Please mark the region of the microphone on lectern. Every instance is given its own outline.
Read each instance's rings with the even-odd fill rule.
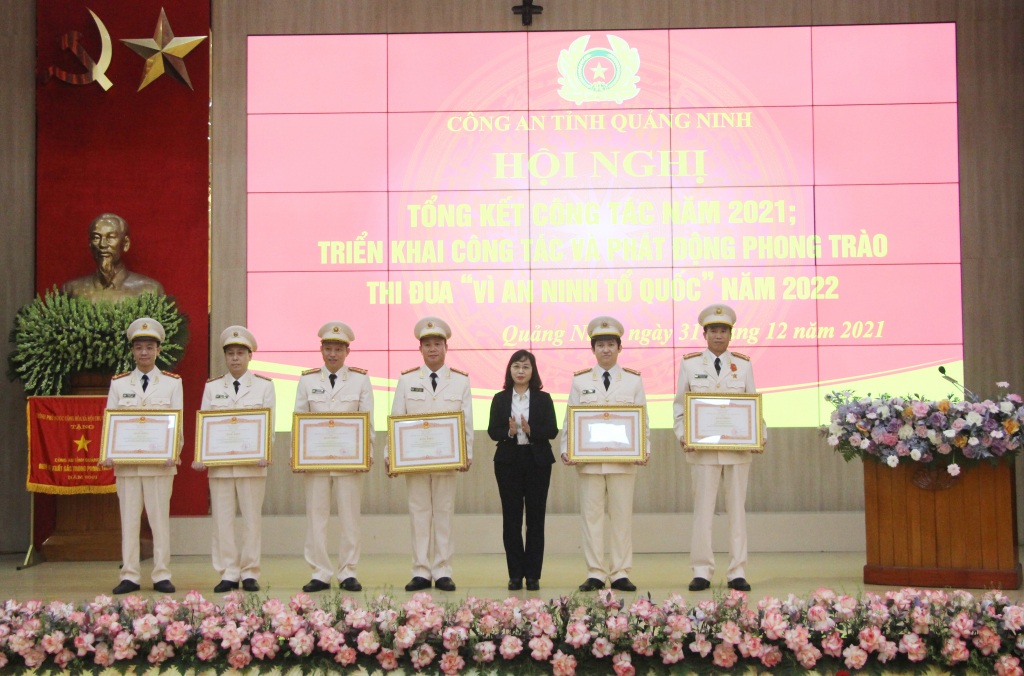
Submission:
[[[939,366],[938,369],[943,379],[953,384],[961,390],[966,395],[968,395],[976,401],[978,400],[978,397],[972,392],[961,384],[955,379],[946,374],[946,370],[944,366]]]

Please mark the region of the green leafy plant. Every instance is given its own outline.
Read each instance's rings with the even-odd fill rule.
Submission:
[[[80,372],[117,373],[134,368],[130,345],[126,338],[126,330],[131,323],[140,317],[151,317],[163,325],[166,335],[156,366],[162,370],[171,370],[182,357],[189,338],[187,317],[180,312],[173,297],[149,293],[114,303],[104,302],[94,303],[85,299],[72,298],[54,288],[18,310],[9,340],[14,346],[8,358],[8,379],[23,382],[28,396],[44,396],[68,393],[72,376]]]

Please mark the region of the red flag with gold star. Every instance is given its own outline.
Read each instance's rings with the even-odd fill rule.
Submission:
[[[27,487],[28,491],[56,494],[111,493],[116,491],[114,472],[98,467],[104,410],[106,405],[106,396],[56,396],[52,397],[29,397],[27,410],[28,418],[29,453]]]

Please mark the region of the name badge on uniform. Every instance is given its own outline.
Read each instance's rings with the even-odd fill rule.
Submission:
[[[124,398],[134,398],[136,397],[135,393],[123,393],[122,396]]]
[[[224,394],[216,394],[215,397],[215,399],[228,399],[229,397],[228,395]]]
[[[313,388],[312,391],[313,394],[323,394],[325,393],[325,389],[319,388]]]
[[[410,390],[412,392],[424,392],[424,388],[420,387],[411,387]]]
[[[709,377],[707,374],[696,374],[696,376],[695,377],[699,379],[705,379]]]
[[[586,389],[582,391],[582,395],[592,394],[596,393],[596,389]]]

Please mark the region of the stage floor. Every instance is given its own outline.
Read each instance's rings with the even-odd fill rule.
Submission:
[[[880,592],[891,588],[862,584],[863,553],[751,553],[747,578],[753,588],[750,597],[775,596],[784,598],[790,593],[805,596],[821,586],[854,595],[866,590]],[[46,563],[18,572],[22,556],[0,555],[0,601],[8,598],[74,601],[88,600],[100,593],[109,594],[118,581],[118,564],[114,562]],[[486,554],[456,555],[453,577],[459,589],[450,595],[433,589],[434,598],[457,600],[469,595],[494,599],[515,595],[549,598],[573,593],[586,576],[581,555],[557,554],[547,556],[540,592],[508,592],[504,555]],[[685,590],[691,576],[686,554],[635,554],[632,578],[640,593],[649,593],[658,601],[677,591],[692,600],[711,598],[712,591],[693,594]],[[359,598],[387,591],[402,601],[412,596],[403,590],[410,576],[410,557],[399,555],[363,555],[358,572],[365,591],[351,596]],[[309,567],[301,557],[263,557],[262,594],[284,599],[298,592],[309,579]],[[196,556],[172,556],[171,569],[179,600],[192,588],[219,602],[212,590],[218,580],[208,557]],[[148,579],[151,561],[141,563],[144,582],[141,594],[156,596]],[[1022,590],[1011,590],[1006,595],[1019,602],[1024,598]],[[720,587],[725,585],[724,573],[719,572],[713,582]],[[716,557],[721,566],[728,559],[724,554]]]

